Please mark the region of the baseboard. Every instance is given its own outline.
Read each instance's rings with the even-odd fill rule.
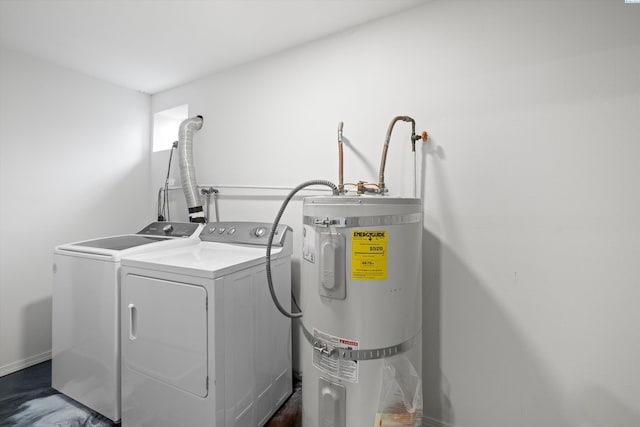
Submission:
[[[423,416],[422,423],[422,427],[455,427],[454,425],[447,422],[430,417],[426,416]]]
[[[51,350],[18,361],[12,362],[3,366],[0,366],[0,377],[10,374],[45,361],[51,359]]]

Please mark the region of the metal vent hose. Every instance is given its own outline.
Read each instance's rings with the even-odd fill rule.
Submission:
[[[182,122],[179,128],[178,151],[181,182],[186,199],[189,215],[190,222],[195,222],[202,223],[206,222],[200,196],[198,192],[193,161],[193,134],[202,128],[203,124],[203,117],[199,115],[187,119]]]

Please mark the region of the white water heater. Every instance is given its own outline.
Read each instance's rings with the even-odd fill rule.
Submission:
[[[383,372],[389,361],[401,357],[411,362],[419,379],[421,367],[422,280],[421,275],[422,249],[422,204],[420,199],[362,195],[358,196],[333,195],[305,198],[303,207],[304,223],[300,305],[304,315],[300,320],[305,338],[302,344],[303,427],[366,427],[390,425],[414,425],[412,420],[405,424],[385,424],[390,415],[380,412],[381,391],[386,389],[383,385]]]

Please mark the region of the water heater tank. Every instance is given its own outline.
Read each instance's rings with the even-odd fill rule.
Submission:
[[[397,357],[406,357],[420,374],[421,361],[421,291],[422,205],[420,199],[373,196],[321,196],[305,198],[304,203],[303,256],[301,272],[301,308],[304,313],[301,324],[305,339],[302,345],[303,397],[303,427],[368,427],[384,425],[379,408],[385,362]]]

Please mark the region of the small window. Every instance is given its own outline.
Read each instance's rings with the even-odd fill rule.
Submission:
[[[173,142],[178,140],[179,127],[182,121],[188,118],[188,106],[187,104],[165,110],[154,114],[153,119],[153,152],[171,149]]]

